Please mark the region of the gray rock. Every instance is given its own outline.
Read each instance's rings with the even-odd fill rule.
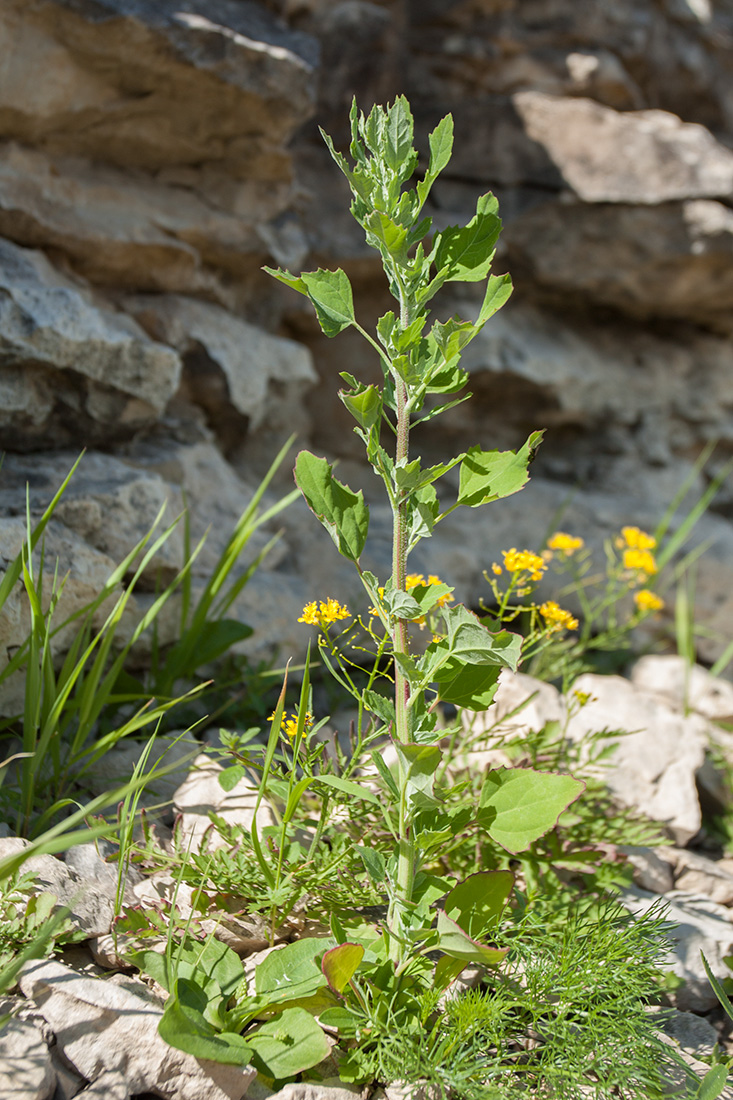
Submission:
[[[666,960],[662,962],[661,969],[669,969],[686,983],[675,992],[675,1006],[684,1011],[705,1012],[715,1007],[718,1001],[705,972],[701,959],[703,952],[714,975],[721,981],[731,973],[723,959],[733,951],[733,927],[728,909],[702,898],[676,890],[667,895],[664,915],[673,925],[670,935],[672,947]],[[659,897],[635,888],[631,888],[623,892],[620,899],[631,912],[637,914],[645,913],[654,905],[659,905]]]
[[[69,908],[69,921],[80,931],[89,937],[108,933],[114,916],[116,884],[112,881],[102,882],[98,880],[91,885],[88,881],[75,876],[66,864],[50,855],[32,855],[23,862],[22,870],[35,872],[38,890],[52,893],[60,904]],[[21,852],[29,846],[29,842],[21,838],[0,838],[0,858]]]
[[[633,866],[633,875],[634,883],[640,888],[651,893],[664,895],[674,888],[675,884],[670,863],[653,849],[624,846],[620,846],[619,850]],[[667,850],[661,849],[662,853]]]
[[[239,434],[243,428],[242,418],[246,418],[254,430],[267,419],[275,402],[281,405],[284,392],[295,416],[293,427],[297,428],[297,413],[302,404],[305,393],[317,379],[310,354],[304,346],[293,341],[273,336],[215,305],[177,296],[135,298],[128,301],[126,307],[146,329],[177,349],[183,357],[185,385],[192,399],[207,410],[211,416],[215,431],[220,431],[216,421],[239,414]],[[216,402],[217,372],[220,378],[221,399]]]
[[[21,449],[48,445],[51,439],[60,444],[78,444],[81,432],[88,440],[95,430],[103,441],[128,436],[156,419],[177,387],[181,361],[173,350],[150,341],[131,318],[95,304],[83,287],[56,271],[43,254],[0,240],[0,287],[4,293],[0,309],[0,366],[10,371],[0,413],[0,435],[5,446]],[[55,398],[35,404],[38,393],[49,385],[48,369],[54,371]]]
[[[34,1001],[54,1031],[65,1056],[82,1076],[96,1084],[103,1074],[114,1073],[122,1077],[129,1094],[164,1089],[167,1100],[242,1100],[255,1073],[250,1068],[220,1065],[194,1058],[165,1044],[156,1031],[163,1010],[109,981],[82,977],[59,963],[46,961],[27,965],[20,979],[22,993]]]
[[[345,1084],[337,1078],[327,1079],[317,1083],[312,1082],[292,1083],[284,1086],[276,1092],[270,1094],[269,1100],[352,1100],[356,1097],[362,1097],[363,1091],[360,1087]]]
[[[148,773],[157,765],[163,773],[150,780],[141,793],[138,805],[150,809],[160,810],[162,819],[172,820],[172,804],[177,790],[185,778],[200,748],[199,742],[191,735],[182,731],[174,732],[157,737],[146,761],[145,769]],[[103,755],[85,773],[85,781],[95,794],[102,793],[115,784],[123,783],[131,777],[148,743],[123,739]]]
[[[710,1057],[718,1041],[718,1034],[716,1030],[706,1019],[691,1012],[675,1011],[671,1018],[663,1024],[663,1031],[677,1043],[682,1050],[699,1059]]]
[[[49,1100],[53,1095],[57,1083],[50,1052],[40,1032],[31,1022],[11,1018],[0,1030],[0,1096],[15,1100]]]

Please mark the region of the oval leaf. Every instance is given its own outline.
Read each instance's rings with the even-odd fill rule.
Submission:
[[[585,789],[585,783],[568,775],[536,772],[526,768],[500,769],[487,773],[479,802],[479,822],[484,825],[492,838],[513,854],[527,849],[535,841],[554,827],[560,815]]]
[[[364,955],[364,946],[347,942],[327,951],[322,960],[321,968],[331,988],[337,993],[341,993],[351,980],[362,960]]]

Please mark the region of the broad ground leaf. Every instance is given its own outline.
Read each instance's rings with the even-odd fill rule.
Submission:
[[[445,911],[472,939],[481,938],[495,926],[506,904],[514,882],[514,875],[507,870],[474,873],[455,886],[445,899]]]
[[[494,840],[513,854],[525,850],[535,841],[554,827],[560,815],[585,789],[585,784],[571,776],[553,773],[542,773],[522,768],[501,768],[487,773],[480,797],[478,819]]]
[[[168,1045],[199,1058],[230,1065],[247,1065],[251,1061],[252,1049],[238,1033],[216,1030],[204,1016],[207,1003],[206,994],[193,982],[186,979],[178,979],[175,992],[168,998],[157,1031]]]
[[[363,492],[355,493],[333,476],[332,469],[325,458],[319,458],[307,451],[302,451],[296,456],[295,479],[309,506],[325,527],[341,554],[350,560],[358,562],[365,545],[369,522],[369,510],[363,499]]]
[[[483,451],[477,446],[470,448],[461,464],[459,490],[457,503],[471,507],[476,507],[513,494],[520,490],[529,480],[528,467],[543,436],[542,431],[532,433],[523,447],[518,451]]]
[[[271,1078],[280,1079],[290,1077],[317,1064],[329,1056],[330,1048],[326,1036],[311,1014],[301,1007],[286,1009],[253,1032],[247,1035],[247,1041],[253,1052],[252,1063],[262,1073]]]
[[[257,967],[255,979],[256,994],[265,1002],[271,1004],[308,997],[327,984],[316,958],[333,945],[332,941],[320,939],[302,939],[270,953]]]
[[[503,960],[508,952],[508,948],[500,949],[488,947],[473,940],[457,923],[444,912],[440,910],[437,922],[438,946],[445,954],[467,963],[471,962],[486,965],[495,965]]]
[[[356,972],[364,956],[365,949],[362,945],[348,942],[326,951],[322,961],[321,968],[331,989],[338,993],[342,992],[349,983]]]

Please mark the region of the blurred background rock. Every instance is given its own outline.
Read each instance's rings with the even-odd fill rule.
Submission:
[[[562,526],[596,543],[626,522],[652,529],[707,442],[719,443],[696,488],[701,491],[733,451],[733,0],[327,0],[4,0],[0,10],[0,402],[0,556],[16,554],[27,483],[38,515],[84,445],[89,448],[51,528],[71,568],[70,599],[123,556],[168,497],[171,517],[189,500],[194,537],[210,526],[209,546],[194,567],[202,577],[278,448],[291,431],[317,452],[340,459],[340,476],[369,497],[376,486],[337,394],[339,369],[369,382],[378,370],[372,353],[355,332],[327,342],[304,301],[264,276],[261,265],[344,267],[354,284],[358,315],[368,325],[389,306],[380,267],[348,213],[348,192],[319,137],[319,124],[344,148],[352,95],[363,109],[405,93],[414,107],[418,145],[449,110],[456,122],[455,156],[433,192],[432,214],[438,227],[470,218],[480,192],[496,192],[505,227],[494,271],[511,271],[516,293],[466,353],[474,398],[414,435],[414,447],[433,460],[480,443],[484,448],[517,446],[535,427],[549,429],[523,494],[442,528],[413,566],[437,572],[471,603],[486,589],[480,575],[504,547],[537,546],[562,514]],[[295,621],[304,602],[322,596],[361,599],[326,536],[299,505],[284,514],[285,538],[239,601],[237,612],[256,628],[249,651],[280,643],[282,656],[301,656],[305,637]],[[729,637],[733,610],[733,485],[721,491],[694,536],[711,544],[697,583],[696,617],[718,635],[701,641],[699,657],[713,661]],[[389,522],[377,497],[371,566],[388,569]],[[436,302],[441,317],[474,308],[469,289]],[[292,484],[283,468],[277,491]],[[178,562],[155,563],[164,574]]]

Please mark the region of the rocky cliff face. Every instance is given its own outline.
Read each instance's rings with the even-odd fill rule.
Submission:
[[[733,451],[733,1],[721,0],[400,0],[5,0],[0,15],[0,329],[0,446],[10,452],[0,473],[0,553],[10,556],[29,478],[40,508],[83,444],[89,447],[53,535],[73,547],[68,595],[130,546],[167,495],[174,509],[182,488],[193,508],[195,534],[212,524],[209,557],[226,536],[264,465],[292,429],[319,451],[340,457],[345,478],[370,491],[370,480],[335,392],[339,368],[370,380],[376,366],[357,338],[322,339],[304,308],[259,271],[263,264],[344,266],[354,283],[358,308],[367,323],[387,306],[378,266],[349,217],[346,194],[316,131],[318,122],[342,144],[352,94],[365,106],[406,93],[421,136],[449,109],[456,119],[456,155],[434,193],[433,215],[438,226],[469,217],[478,194],[491,188],[498,196],[506,227],[496,268],[513,272],[516,294],[469,350],[474,396],[414,442],[436,457],[471,444],[514,446],[537,426],[550,429],[526,493],[432,541],[430,564],[470,599],[486,566],[503,546],[536,543],[569,497],[565,526],[598,540],[624,521],[653,526],[706,442],[720,440],[703,484]],[[262,645],[278,639],[293,649],[295,608],[322,592],[347,597],[352,580],[320,533],[297,508],[288,514],[286,538],[242,603]],[[713,542],[698,586],[699,614],[727,637],[733,608],[733,491],[726,491],[698,530]],[[376,566],[387,551],[387,519],[374,508]],[[474,306],[466,295],[439,304],[446,313]]]

